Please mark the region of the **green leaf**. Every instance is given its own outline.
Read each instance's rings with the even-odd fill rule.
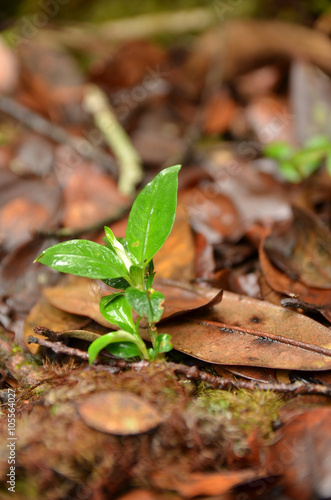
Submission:
[[[139,288],[143,287],[144,283],[144,268],[142,267],[137,266],[133,265],[134,266],[131,266],[129,273],[130,274],[130,278],[135,286]]]
[[[152,288],[153,283],[154,279],[156,273],[151,273],[153,274],[149,275],[146,281],[146,288],[148,289]]]
[[[70,273],[79,276],[96,279],[117,278],[127,274],[127,271],[125,266],[115,253],[106,247],[91,241],[85,240],[72,240],[57,244],[45,250],[36,258],[35,262],[40,262],[58,271],[65,273]]]
[[[154,265],[153,260],[150,260],[150,261],[147,266],[145,272],[146,284],[146,288],[148,289],[152,288],[153,283],[155,275],[154,269]]]
[[[171,335],[169,334],[161,334],[157,335],[155,343],[154,350],[157,354],[159,353],[163,353],[171,351],[173,347],[171,343]]]
[[[295,150],[290,144],[284,141],[277,141],[279,142],[274,142],[269,144],[264,147],[263,151],[266,156],[279,160],[286,160],[288,159],[294,154]]]
[[[111,344],[106,347],[106,348],[109,352],[115,356],[126,359],[139,356],[138,357],[142,358],[142,355],[138,347],[134,344],[130,342],[120,342],[118,343]]]
[[[113,288],[124,290],[130,285],[125,278],[115,278],[113,279],[103,279],[102,281],[107,285]]]
[[[321,150],[330,149],[331,145],[331,141],[330,140],[327,136],[323,135],[317,135],[308,139],[305,143],[305,150],[306,148],[313,149],[319,149]]]
[[[129,216],[125,240],[125,246],[129,254],[136,264],[141,266],[147,264],[162,246],[170,233],[174,222],[176,210],[178,181],[178,173],[180,169],[180,164],[163,170],[143,189],[134,202]]]
[[[128,342],[132,343],[136,345],[137,341],[135,337],[131,334],[127,332],[122,330],[117,330],[119,331],[109,333],[102,336],[96,340],[89,346],[88,350],[89,360],[89,364],[92,364],[101,350],[106,347],[110,344],[122,342]]]
[[[155,291],[151,293],[146,291],[143,291],[130,287],[125,290],[125,296],[128,302],[133,309],[141,316],[145,316],[149,322],[153,322],[154,323],[160,320],[163,312],[163,308],[161,305],[164,300],[164,297],[162,293]]]
[[[301,175],[300,175],[293,164],[289,162],[281,162],[279,165],[279,169],[285,179],[290,182],[295,183],[300,182],[302,179]]]
[[[116,325],[123,329],[132,333],[135,333],[135,326],[132,317],[132,311],[131,307],[122,293],[114,293],[114,294],[107,296],[102,297],[100,301],[100,311],[103,316],[111,323]]]
[[[130,259],[124,247],[120,241],[115,237],[112,231],[109,227],[105,226],[104,225],[105,235],[106,233],[106,238],[111,247],[112,247],[119,258],[123,263],[128,271],[132,265],[133,264]]]

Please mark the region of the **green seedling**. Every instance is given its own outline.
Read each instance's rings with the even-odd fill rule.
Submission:
[[[120,291],[104,297],[100,300],[100,311],[109,322],[117,326],[119,330],[110,332],[100,337],[91,344],[88,350],[90,365],[104,347],[114,355],[123,358],[139,357],[150,360],[162,357],[162,353],[172,350],[169,334],[158,334],[156,324],[162,317],[164,296],[152,287],[155,274],[153,263],[153,258],[163,245],[170,233],[174,222],[177,202],[178,176],[180,164],[163,170],[140,192],[133,204],[128,221],[125,239],[116,238],[109,227],[105,227],[105,246],[86,240],[72,240],[57,244],[43,251],[34,262],[40,262],[58,271],[95,279],[100,279],[110,286]],[[146,321],[148,330],[153,347],[148,349],[139,333],[139,323],[143,317]],[[133,321],[133,310],[137,313],[138,319]]]
[[[266,156],[277,160],[279,165],[279,169],[285,179],[294,183],[299,182],[313,174],[320,166],[325,159],[326,167],[331,176],[331,142],[329,138],[325,136],[314,136],[306,142],[303,148],[298,149],[286,142],[276,142],[268,144],[264,149],[264,153]]]

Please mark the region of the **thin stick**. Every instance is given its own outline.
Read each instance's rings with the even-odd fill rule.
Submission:
[[[189,380],[202,381],[210,386],[221,390],[238,389],[272,391],[282,393],[290,393],[294,395],[309,394],[316,394],[320,395],[331,396],[331,386],[319,384],[306,384],[298,382],[289,384],[279,383],[272,383],[249,381],[235,380],[214,376],[208,373],[198,369],[196,365],[190,366],[168,362],[166,363],[153,363],[154,367],[170,369],[179,374],[183,375]],[[30,336],[26,339],[28,343],[35,343],[47,347],[58,353],[67,354],[77,356],[84,360],[88,360],[88,355],[86,352],[68,347],[59,342],[53,342],[35,337]],[[136,371],[138,371],[151,365],[149,361],[144,360],[137,362],[131,362],[121,359],[109,359],[109,365],[93,365],[93,368],[99,370],[103,368],[108,369],[111,367],[116,367],[120,369],[130,368]]]
[[[137,151],[133,146],[129,137],[119,122],[105,94],[96,85],[88,85],[85,96],[83,101],[85,109],[93,115],[95,123],[102,132],[107,143],[113,152],[118,161],[120,171],[119,174],[118,186],[121,192],[127,195],[134,195],[136,187],[143,178],[143,173],[141,165],[141,159]]]
[[[26,340],[28,344],[34,343],[52,349],[55,353],[64,354],[72,356],[75,356],[87,361],[89,357],[87,352],[77,349],[66,346],[61,342],[52,342],[48,340],[35,337],[31,335],[32,336],[28,336]]]
[[[91,144],[88,140],[81,137],[74,137],[69,135],[65,129],[48,121],[43,117],[8,97],[0,95],[0,111],[1,111],[14,118],[29,128],[52,140],[57,143],[64,144],[68,146],[83,158],[89,160],[93,160],[102,166],[116,176],[117,170],[115,163],[112,157],[99,148]]]

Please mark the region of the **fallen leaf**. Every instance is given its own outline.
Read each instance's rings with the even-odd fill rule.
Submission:
[[[254,380],[260,382],[269,383],[273,383],[277,382],[275,375],[275,371],[269,369],[252,367],[248,366],[229,366],[223,367],[219,365],[214,365],[214,368],[217,373],[222,376],[228,376],[228,374],[235,376],[232,378],[239,377],[250,380]]]
[[[60,285],[43,289],[43,295],[52,306],[72,314],[87,316],[103,326],[113,329],[115,327],[105,319],[100,312],[99,305],[101,297],[110,294],[115,290],[99,282],[86,278],[70,276],[65,278]]]
[[[174,473],[169,476],[166,471],[159,472],[153,475],[152,480],[154,485],[160,488],[165,488],[169,490],[174,490],[178,492],[185,498],[192,498],[203,495],[208,495],[212,496],[219,495],[229,492],[235,487],[247,481],[259,479],[259,475],[254,469],[242,469],[244,470],[233,471],[211,472],[196,472],[179,477]]]
[[[278,86],[281,80],[282,75],[279,67],[275,64],[271,65],[267,65],[253,70],[242,75],[237,76],[234,82],[236,90],[242,99],[246,100],[250,100],[254,98],[272,94]]]
[[[36,256],[56,242],[54,240],[41,238],[37,237],[17,247],[13,252],[7,254],[0,264],[0,296],[6,297],[6,302],[17,311],[27,313],[40,297],[40,288],[47,283],[52,284],[57,278],[53,271],[33,262]]]
[[[91,280],[91,279],[72,276],[66,276],[61,283],[54,287],[44,288],[43,293],[48,302],[55,307],[69,313],[87,316],[103,326],[114,329],[119,327],[110,323],[102,316],[99,307],[101,297],[118,291],[106,285],[100,281]],[[215,296],[205,297],[195,289],[185,289],[185,287],[176,286],[176,282],[172,282],[160,281],[156,279],[154,283],[155,289],[163,293],[166,297],[162,319],[173,317],[205,307],[211,307],[216,302],[221,300],[222,294],[219,290],[215,290]]]
[[[275,435],[276,442],[267,449],[266,470],[271,474],[281,474],[284,491],[289,498],[304,500],[310,500],[314,498],[326,499],[331,497],[331,428],[330,424],[331,414],[331,408],[316,408],[293,418],[282,427]]]
[[[116,183],[107,175],[101,172],[91,164],[83,164],[75,167],[74,171],[69,175],[64,191],[63,225],[67,227],[76,228],[81,228],[99,221],[104,220],[121,207],[128,204],[128,198],[121,194],[118,190]]]
[[[221,304],[216,305],[222,297],[222,291],[189,286],[175,286],[176,283],[156,283],[155,288],[165,295],[165,311],[158,332],[171,334],[174,348],[192,356],[211,363],[226,365],[258,366],[269,368],[308,370],[327,370],[331,368],[331,335],[330,330],[312,319],[284,308],[262,301],[224,291]],[[113,328],[117,328],[105,322],[99,310],[100,296],[109,294],[112,290],[104,288],[97,282],[83,278],[72,278],[68,285],[45,289],[45,295],[52,305],[75,314],[85,314],[101,324]],[[140,332],[145,340],[149,340],[149,336],[142,323]],[[180,317],[190,312],[190,318]],[[195,318],[191,318],[194,312]]]
[[[251,162],[242,160],[245,156],[249,158],[256,154],[256,141],[243,141],[238,150],[240,158],[231,151],[223,147],[215,147],[209,151],[208,172],[212,177],[219,193],[227,196],[235,206],[239,215],[239,223],[233,229],[233,234],[228,233],[227,238],[236,241],[256,222],[263,222],[264,226],[269,227],[272,221],[289,219],[291,213],[287,190],[284,185],[278,182],[270,176],[257,171]]]
[[[278,415],[278,421],[283,424],[297,416],[307,412],[314,408],[319,407],[331,406],[331,400],[328,396],[318,395],[301,395],[293,398],[286,402],[280,409]]]
[[[26,343],[27,337],[31,335],[40,338],[46,338],[41,335],[35,333],[33,328],[40,326],[46,327],[54,331],[75,330],[80,328],[87,324],[88,320],[84,317],[67,313],[51,305],[42,298],[31,310],[25,321],[24,330],[24,338]],[[26,344],[31,353],[35,354],[41,349],[37,344]]]
[[[184,204],[187,208],[191,225],[195,231],[203,234],[209,243],[219,243],[225,238],[233,235],[236,231],[239,224],[239,216],[236,207],[228,196],[218,192],[217,188],[213,183],[202,187],[196,187],[180,191],[178,197],[179,202]]]
[[[51,142],[30,132],[23,135],[20,139],[17,145],[14,157],[9,164],[12,171],[19,175],[34,175],[40,177],[44,177],[49,174],[50,174],[54,164],[54,147]]]
[[[192,232],[188,220],[187,212],[184,206],[179,204],[177,208],[176,216],[173,228],[168,238],[163,246],[153,259],[157,277],[181,281],[190,281],[194,279],[194,241]]]
[[[313,213],[297,206],[293,206],[293,220],[292,224],[279,227],[277,231],[275,230],[265,239],[264,248],[273,264],[283,271],[293,280],[299,280],[308,286],[326,289],[331,289],[331,232]]]
[[[118,497],[118,500],[160,500],[160,496],[152,491],[145,489],[135,489]],[[177,500],[176,498],[173,500]]]
[[[199,359],[216,364],[229,365],[257,366],[269,368],[308,370],[327,370],[331,368],[331,331],[319,323],[305,316],[263,301],[225,291],[221,303],[206,311],[202,314],[197,313],[194,318],[178,318],[174,321],[168,321],[160,324],[158,332],[171,334],[174,348]],[[205,295],[214,294],[215,290],[207,290]],[[146,334],[143,330],[142,334],[146,339]]]
[[[84,78],[74,57],[58,43],[50,41],[46,43],[40,40],[31,38],[28,43],[19,44],[18,52],[21,68],[21,80],[25,82],[21,91],[20,100],[36,111],[49,116],[52,120],[68,124],[77,123],[84,123],[87,117],[81,106],[81,102],[83,91]]]
[[[214,250],[213,246],[209,243],[204,235],[200,233],[195,233],[195,277],[204,280],[211,280],[213,276],[215,269],[215,265]]]
[[[237,105],[231,96],[226,91],[220,91],[215,95],[211,96],[208,100],[203,111],[203,126],[205,134],[224,134],[228,129],[237,109]]]
[[[249,104],[246,110],[247,119],[254,133],[262,144],[267,144],[276,141],[283,141],[294,142],[293,131],[293,119],[287,101],[280,97],[275,95],[269,95],[256,98]]]
[[[162,422],[162,418],[154,408],[140,397],[132,393],[124,391],[104,391],[92,395],[78,405],[78,411],[81,417],[87,425],[101,432],[123,436],[128,435],[140,434],[152,430]]]
[[[106,85],[113,90],[117,90],[124,87],[132,87],[139,84],[146,77],[146,86],[148,89],[148,84],[153,77],[162,71],[160,65],[166,64],[168,59],[167,52],[159,46],[147,40],[139,39],[126,41],[119,45],[110,57],[92,66],[91,73],[91,79],[96,83]],[[152,70],[157,67],[157,71]]]
[[[8,187],[3,188],[1,192],[0,211],[0,243],[6,251],[12,251],[21,244],[31,239],[31,231],[43,228],[54,221],[60,202],[60,191],[58,187],[50,184],[48,185],[38,180],[21,180]]]
[[[264,248],[264,240],[262,240],[259,250],[259,260],[264,277],[268,285],[277,292],[292,297],[300,298],[298,299],[309,304],[315,305],[319,312],[324,315],[325,318],[331,321],[331,289],[325,289],[308,286],[298,280],[292,279],[272,264]],[[280,301],[282,297],[274,299]]]

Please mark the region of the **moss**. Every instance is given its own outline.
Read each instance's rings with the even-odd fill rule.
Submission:
[[[197,404],[212,414],[224,412],[231,418],[242,432],[247,436],[251,433],[253,429],[257,429],[263,438],[269,438],[273,431],[273,422],[277,419],[279,411],[284,402],[281,395],[268,391],[249,391],[244,389],[233,392],[207,388],[201,383],[198,393]]]
[[[19,353],[23,352],[22,351],[21,347],[17,344],[15,342],[12,345],[12,347],[11,351],[13,355]]]
[[[34,366],[34,362],[31,361],[27,359],[24,359],[15,365],[15,369],[18,370],[24,366],[28,366],[30,367]]]

